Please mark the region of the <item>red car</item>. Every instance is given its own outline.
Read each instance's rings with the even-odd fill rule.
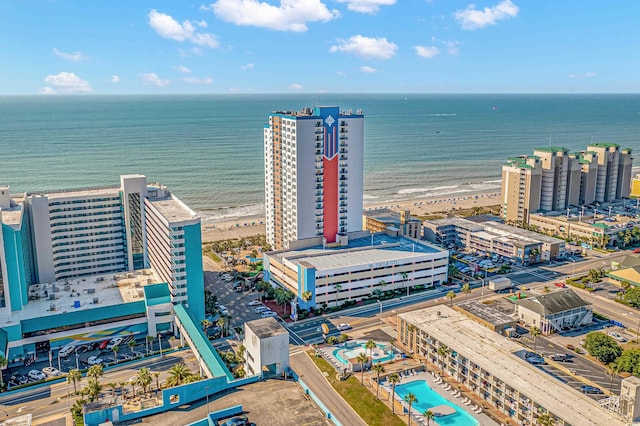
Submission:
[[[98,347],[100,348],[98,349],[105,349],[109,343],[111,341],[109,340],[105,340],[101,342]]]
[[[566,284],[561,282],[557,282],[556,281],[555,286],[563,288],[566,288]]]
[[[633,253],[640,253],[640,248],[637,248],[633,250]]]

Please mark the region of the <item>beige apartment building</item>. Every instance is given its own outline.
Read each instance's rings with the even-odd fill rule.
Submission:
[[[570,206],[578,206],[598,202],[603,203],[629,197],[631,190],[631,176],[633,159],[629,148],[621,149],[619,145],[610,143],[597,143],[589,145],[585,151],[571,153],[567,148],[550,146],[535,149],[532,156],[523,156],[509,159],[502,169],[502,218],[507,221],[518,223],[528,223],[531,213],[542,212],[562,211]]]
[[[412,218],[409,210],[399,211],[384,208],[382,209],[367,210],[363,212],[363,229],[371,231],[373,233],[384,232],[394,236],[403,236],[416,239],[421,239],[421,221],[416,218]]]

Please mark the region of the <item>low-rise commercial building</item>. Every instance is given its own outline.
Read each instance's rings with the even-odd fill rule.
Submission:
[[[572,289],[564,289],[524,299],[520,299],[516,301],[518,319],[527,325],[538,327],[544,335],[565,330],[571,328],[576,328],[585,325],[591,324],[593,317],[593,309],[591,303],[583,300]]]
[[[424,236],[428,241],[445,246],[456,246],[465,248],[471,251],[497,255],[516,260],[520,263],[534,263],[565,258],[565,242],[560,239],[543,235],[527,230],[508,225],[491,220],[480,222],[459,218],[447,218],[435,220],[428,220],[423,223]]]
[[[273,318],[265,318],[256,320],[250,321],[244,323],[244,341],[245,351],[244,355],[245,359],[246,370],[249,375],[253,375],[262,374],[264,366],[273,374],[280,374],[289,368],[289,332]]]
[[[398,315],[398,342],[408,350],[439,366],[455,379],[482,398],[488,404],[496,408],[513,419],[516,425],[535,425],[542,414],[548,414],[557,426],[613,426],[626,424],[620,417],[600,406],[593,400],[531,365],[523,359],[524,350],[518,344],[488,329],[448,307],[440,305]],[[447,349],[438,351],[441,346]]]
[[[409,210],[401,211],[396,211],[385,208],[383,209],[367,210],[363,212],[363,229],[368,230],[373,233],[384,232],[391,235],[398,236],[403,236],[415,239],[421,238],[421,221],[416,218],[412,218]]]
[[[370,234],[363,231],[358,238],[343,236],[340,245],[336,244],[289,251],[275,251],[264,253],[264,280],[293,292],[297,297],[297,303],[304,308],[320,305],[339,305],[348,300],[358,301],[378,291],[397,290],[408,290],[417,286],[426,287],[433,287],[446,281],[448,270],[448,251],[417,240],[391,236],[384,234]]]

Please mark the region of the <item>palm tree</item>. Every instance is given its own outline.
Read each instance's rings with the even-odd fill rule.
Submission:
[[[381,364],[377,364],[373,365],[372,369],[377,375],[377,382],[376,399],[379,399],[379,394],[380,378],[380,374],[385,372],[385,367]]]
[[[541,414],[537,417],[537,421],[538,425],[543,426],[553,426],[555,425],[555,421],[548,412],[544,412],[546,413]]]
[[[149,347],[150,345],[151,347],[151,353],[153,350],[153,343],[155,338],[156,337],[152,335],[148,335],[147,337],[146,335],[146,345],[147,343],[146,351],[148,356],[150,352]]]
[[[100,394],[102,387],[99,382],[97,378],[94,378],[90,379],[87,386],[87,390],[89,397],[90,402],[92,402],[96,400]]]
[[[423,415],[427,422],[427,426],[429,426],[430,425],[430,421],[434,419],[435,418],[435,414],[430,410],[426,410],[423,414]]]
[[[115,397],[115,390],[118,386],[118,384],[112,381],[113,382],[109,382],[108,385],[111,388],[112,392],[112,397]]]
[[[4,355],[0,355],[0,390],[4,389],[4,385],[3,378],[2,370],[8,365],[8,360]]]
[[[135,339],[131,339],[127,344],[128,344],[130,351],[131,356],[133,357],[133,349],[135,345],[136,344]]]
[[[295,293],[294,293],[290,290],[286,290],[283,296],[284,306],[285,309],[284,310],[286,314],[286,306],[291,304],[292,301],[296,299]]]
[[[367,354],[363,352],[359,353],[359,354],[356,359],[359,364],[360,364],[361,370],[361,384],[364,385],[364,374],[365,366],[368,360]]]
[[[374,340],[368,340],[365,345],[365,349],[369,350],[370,358],[370,362],[372,366],[373,364],[373,357],[372,359],[373,353],[372,354],[374,348],[375,349],[377,346]]]
[[[530,333],[533,337],[534,341],[533,340],[534,346],[534,354],[536,351],[536,342],[537,336],[538,336],[542,334],[542,332],[538,327],[534,326],[530,329]]]
[[[444,372],[445,358],[450,354],[451,350],[450,348],[445,345],[442,345],[438,347],[437,352],[441,362],[441,370],[442,374]]]
[[[175,365],[169,369],[169,377],[166,381],[167,386],[177,386],[186,383],[189,377],[193,375],[193,374],[187,367],[184,363],[175,364]]]
[[[87,371],[86,375],[90,378],[97,379],[98,381],[99,377],[103,376],[103,367],[100,363],[95,365],[91,366]]]
[[[85,399],[80,399],[75,401],[74,405],[71,407],[70,411],[72,415],[72,417],[75,423],[73,424],[83,424],[82,419],[83,421],[83,414],[84,404],[88,403]]]
[[[226,322],[224,316],[222,316],[216,321],[216,325],[220,328],[221,337],[225,337],[225,331],[224,327]]]
[[[450,290],[446,295],[446,297],[450,299],[450,306],[452,306],[453,299],[456,297],[456,293],[452,290]]]
[[[610,377],[610,381],[609,392],[611,395],[614,376],[618,374],[619,368],[616,362],[612,362],[606,365],[606,372]]]
[[[462,286],[461,291],[464,295],[465,293],[465,302],[467,299],[468,295],[471,291],[470,284],[468,283],[466,283]]]
[[[417,397],[412,393],[407,393],[409,394],[405,395],[404,400],[408,405],[408,415],[409,419],[408,422],[408,426],[411,426],[411,407],[413,403],[417,403],[418,401]]]
[[[338,302],[339,294],[342,289],[342,285],[340,284],[336,284],[334,287],[336,291],[336,296],[335,303],[336,307],[338,306]]]
[[[203,330],[204,331],[205,331],[214,324],[213,323],[213,322],[207,319],[205,319],[201,321],[201,326]]]
[[[117,354],[119,350],[119,347],[120,346],[116,345],[112,347],[112,349],[114,356],[115,363],[117,364],[118,362]]]
[[[139,370],[138,371],[136,376],[137,376],[136,380],[137,384],[143,387],[143,391],[146,395],[148,388],[148,386],[152,383],[152,379],[150,371],[148,368],[143,367]]]
[[[392,396],[391,400],[392,408],[392,414],[396,415],[395,414],[395,389],[396,385],[400,380],[400,376],[396,373],[391,373],[387,378],[390,383],[391,383],[392,389]]]
[[[73,383],[74,389],[74,393],[77,393],[77,382],[79,382],[82,378],[82,373],[77,369],[73,369],[72,371],[71,369],[67,375],[67,382],[69,383]]]

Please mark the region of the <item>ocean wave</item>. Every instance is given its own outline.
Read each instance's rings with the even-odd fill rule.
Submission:
[[[231,220],[239,218],[257,216],[263,216],[265,213],[265,205],[262,203],[249,205],[228,207],[212,209],[201,209],[197,211],[202,217],[202,222],[217,222]]]
[[[379,197],[380,196],[365,194],[363,194],[363,200],[372,199],[378,199]]]
[[[458,185],[444,186],[429,188],[408,188],[397,191],[392,200],[387,200],[390,202],[394,200],[415,198],[420,197],[441,197],[456,194],[475,192],[499,191],[501,187],[501,181],[482,181],[480,182],[470,182]]]
[[[431,113],[429,114],[425,114],[425,116],[433,117],[446,116],[455,116],[458,114],[454,113]]]
[[[418,193],[433,192],[437,192],[449,189],[454,189],[459,187],[461,185],[453,185],[451,186],[445,186],[430,188],[412,188],[402,189],[397,192],[398,195],[408,195]]]

